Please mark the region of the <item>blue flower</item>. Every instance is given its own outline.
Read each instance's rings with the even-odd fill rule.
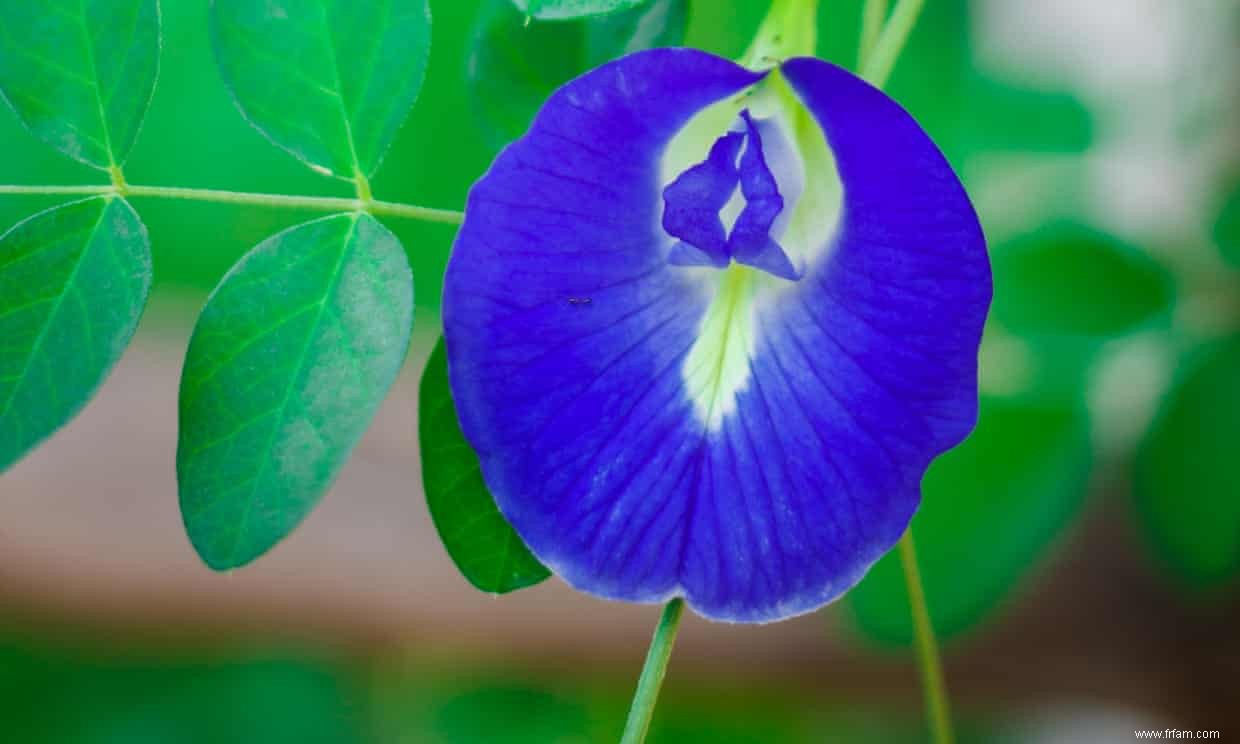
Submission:
[[[503,513],[537,556],[573,587],[603,597],[652,603],[681,595],[698,613],[712,619],[747,622],[777,620],[817,608],[848,590],[902,535],[920,499],[920,481],[932,458],[963,440],[976,422],[978,345],[992,290],[982,230],[961,184],[931,140],[895,102],[850,73],[817,59],[795,58],[763,74],[702,52],[681,49],[636,53],[573,80],[549,99],[525,136],[508,147],[472,190],[447,273],[443,313],[452,389],[465,435],[480,455],[484,477]]]

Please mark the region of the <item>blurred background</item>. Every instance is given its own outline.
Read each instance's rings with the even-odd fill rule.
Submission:
[[[1134,728],[1214,729],[1240,737],[1235,681],[1240,673],[1240,269],[1240,4],[1229,0],[930,0],[887,89],[932,133],[969,186],[990,242],[997,292],[982,351],[983,415],[975,435],[932,467],[915,527],[932,614],[941,635],[962,740],[978,742],[1130,742]],[[193,554],[178,517],[174,471],[176,390],[188,333],[208,291],[249,247],[309,215],[296,211],[134,199],[154,242],[156,286],[136,342],[84,413],[0,479],[0,734],[4,742],[447,742],[588,742],[616,740],[658,609],[595,601],[552,581],[500,599],[476,593],[456,571],[434,533],[421,491],[416,428],[417,380],[439,327],[436,307],[454,228],[390,220],[414,263],[418,324],[405,373],[335,487],[300,530],[253,566],[225,575],[210,573]],[[889,556],[844,600],[810,616],[760,628],[686,622],[650,737],[653,742],[921,742],[921,701],[899,568]],[[457,209],[500,145],[521,133],[540,100],[558,83],[630,47],[687,44],[736,58],[761,20],[766,0],[654,0],[660,22],[525,23],[505,0],[433,0],[433,51],[425,90],[373,184],[377,198]],[[208,44],[206,0],[163,0],[163,61],[151,111],[125,172],[132,183],[345,196],[349,186],[313,174],[245,124],[219,79]],[[100,174],[57,155],[0,110],[0,184],[100,183]],[[854,66],[862,0],[821,0],[819,56]],[[47,197],[0,197],[0,230],[57,201]]]

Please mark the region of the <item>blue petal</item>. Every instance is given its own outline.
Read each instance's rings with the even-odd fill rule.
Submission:
[[[754,266],[786,279],[798,279],[799,275],[788,257],[770,234],[776,219],[784,209],[784,202],[775,179],[765,160],[761,135],[748,110],[740,112],[747,131],[747,146],[740,163],[739,174],[741,189],[747,203],[738,218],[728,239],[727,253],[740,263]]]
[[[763,77],[708,54],[688,50],[658,50],[632,55],[568,83],[548,101],[527,135],[506,149],[472,191],[445,281],[444,318],[451,382],[464,433],[480,455],[483,472],[500,508],[537,556],[572,586],[608,598],[658,602],[678,594],[705,617],[736,621],[774,620],[814,609],[848,589],[900,537],[918,502],[920,478],[931,459],[966,436],[976,416],[976,351],[991,289],[982,235],[968,198],[938,150],[897,104],[845,71],[814,59],[788,61],[783,72],[817,120],[838,163],[844,196],[841,220],[798,282],[770,279],[772,290],[749,267],[684,268],[667,260],[678,240],[663,230],[660,161],[667,143],[697,112],[745,90]],[[718,332],[718,369],[690,368],[705,339]],[[763,169],[750,162],[758,194]]]
[[[662,220],[663,229],[673,237],[682,239],[673,246],[669,258],[670,262],[677,265],[712,265],[720,268],[729,264],[728,237],[719,213],[729,200],[736,188],[740,177],[735,161],[746,136],[738,132],[728,132],[721,136],[710,149],[707,159],[685,171],[663,190],[665,208]]]

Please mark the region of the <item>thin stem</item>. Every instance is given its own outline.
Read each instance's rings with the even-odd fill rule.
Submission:
[[[929,615],[919,569],[911,527],[899,541],[899,549],[913,620],[918,662],[921,675],[926,707],[935,744],[953,744],[954,737],[944,676],[934,630]]]
[[[108,172],[113,188],[123,192],[127,184],[121,166],[113,163],[108,169]]]
[[[652,719],[655,706],[667,668],[683,611],[684,600],[676,597],[665,606],[652,640],[630,709],[621,744],[641,744],[645,739]]]
[[[116,189],[110,185],[0,185],[0,195],[98,195],[115,193]]]
[[[899,0],[890,18],[881,32],[861,70],[862,77],[880,89],[887,81],[924,5],[924,0]]]
[[[889,0],[866,0],[863,11],[862,26],[858,56],[858,69],[863,68],[867,61],[872,51],[881,31],[889,9]]]
[[[461,225],[465,215],[459,211],[432,208],[402,203],[377,200],[372,200],[364,205],[367,211],[373,214],[407,218],[430,222]]]
[[[355,175],[354,179],[355,187],[358,199],[363,202],[373,202],[373,197],[370,185],[366,176],[359,171]]]
[[[899,550],[914,627],[917,656],[928,718],[935,744],[953,744],[955,739],[951,719],[947,691],[934,629],[929,614],[917,559],[911,526],[899,541]],[[879,33],[877,27],[886,11],[887,0],[867,0],[864,11],[859,64],[863,76],[879,89],[886,83],[917,21],[925,0],[899,0],[890,18]]]
[[[313,209],[332,211],[349,211],[358,209],[361,201],[351,198],[317,197],[207,189],[129,185],[124,193],[128,196],[254,205],[262,206]]]
[[[318,197],[173,187],[163,187],[125,184],[120,188],[113,186],[84,185],[80,186],[44,186],[0,185],[0,194],[27,195],[93,195],[118,194],[126,196],[173,199],[329,211],[366,211],[373,214],[407,218],[439,223],[458,224],[464,219],[460,212],[400,203],[369,199]]]

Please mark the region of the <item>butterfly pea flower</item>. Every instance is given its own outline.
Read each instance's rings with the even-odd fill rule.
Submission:
[[[443,314],[451,387],[465,436],[478,453],[484,478],[502,512],[537,557],[574,588],[606,598],[652,603],[679,596],[706,618],[739,622],[773,621],[815,609],[846,591],[901,537],[920,500],[920,480],[932,459],[967,436],[977,416],[977,351],[992,288],[983,234],[967,195],[940,151],[900,105],[847,71],[817,59],[795,58],[762,73],[700,51],[681,49],[635,53],[569,82],[546,101],[526,135],[507,147],[473,188],[447,270]]]

